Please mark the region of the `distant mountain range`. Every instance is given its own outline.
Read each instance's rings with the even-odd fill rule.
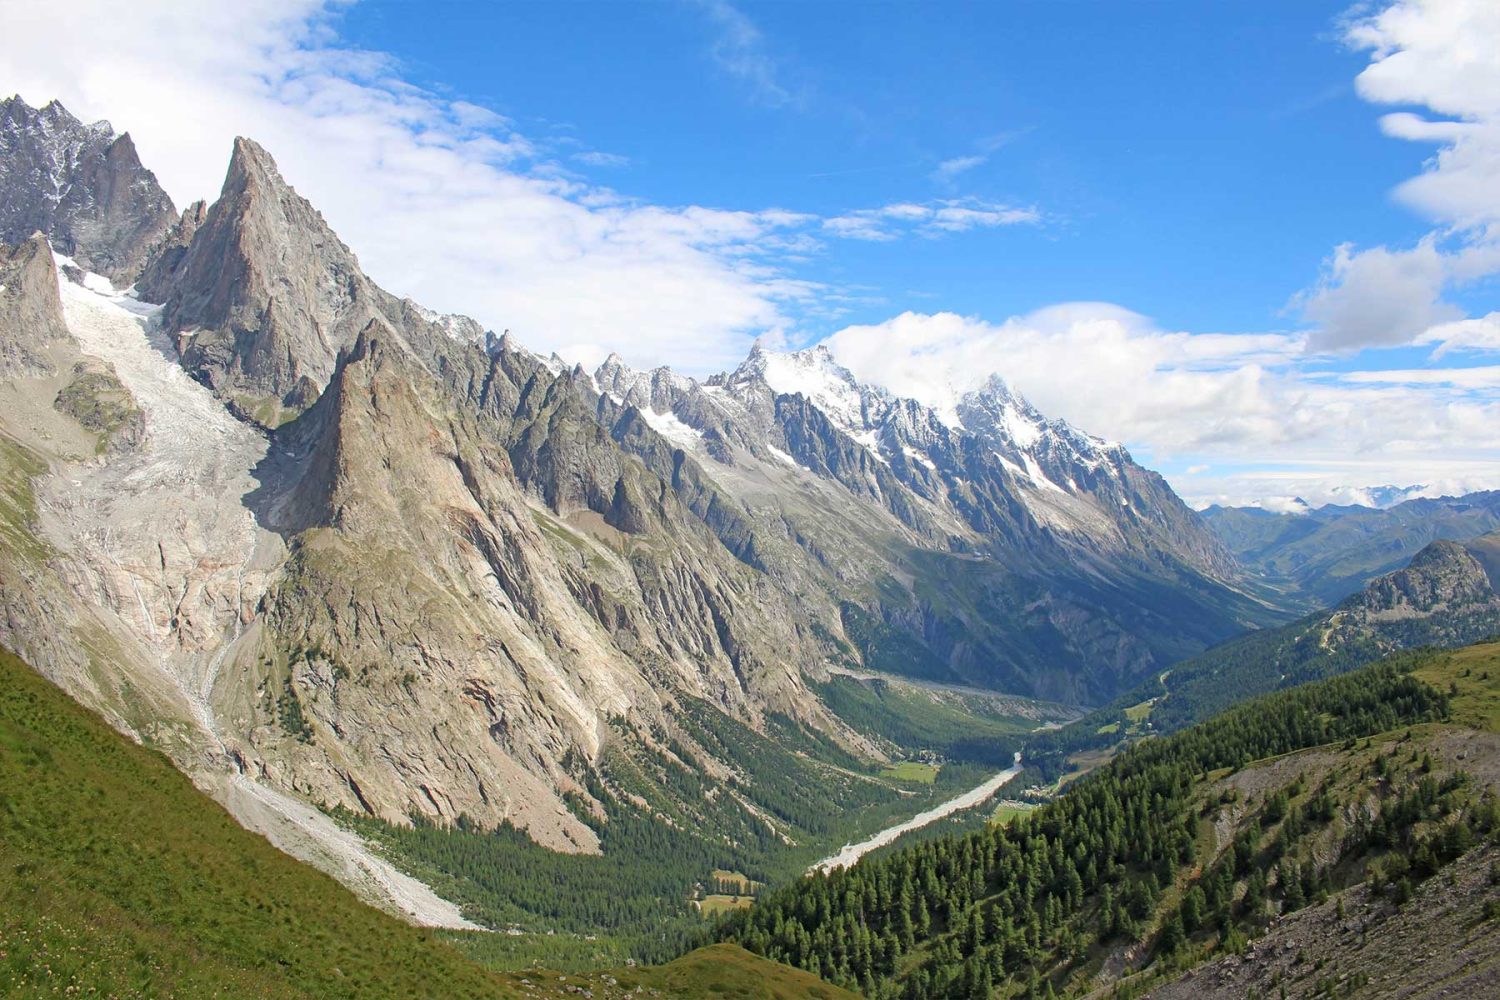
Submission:
[[[1383,509],[1359,505],[1329,505],[1289,516],[1255,508],[1211,507],[1200,513],[1203,521],[1249,573],[1276,589],[1280,596],[1273,599],[1320,607],[1335,603],[1362,587],[1371,578],[1398,568],[1430,542],[1440,539],[1464,541],[1500,528],[1500,490],[1453,497],[1407,499]]]
[[[1070,756],[1081,751],[1097,751],[1144,736],[1173,732],[1203,721],[1247,699],[1352,671],[1395,653],[1422,648],[1450,649],[1500,638],[1500,530],[1461,542],[1434,540],[1415,554],[1405,566],[1370,580],[1363,588],[1331,606],[1285,625],[1249,632],[1186,660],[1063,729],[1032,740],[1027,755],[1032,765],[1054,778],[1067,769]]]

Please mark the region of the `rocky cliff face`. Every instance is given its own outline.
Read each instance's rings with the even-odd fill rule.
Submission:
[[[1449,645],[1480,638],[1500,628],[1500,599],[1481,561],[1462,544],[1442,539],[1429,544],[1414,556],[1406,568],[1379,577],[1338,606],[1330,617],[1330,628],[1339,633],[1369,633],[1421,631],[1435,644]]]
[[[221,195],[199,221],[190,220],[172,234],[160,260],[150,265],[146,296],[163,300],[162,325],[175,340],[185,368],[210,387],[242,417],[272,427],[309,406],[330,378],[338,352],[349,345],[370,320],[380,314],[380,298],[362,274],[352,253],[327,227],[319,213],[283,181],[271,157],[253,141],[237,138]]]
[[[57,252],[73,257],[83,268],[107,276],[120,285],[131,284],[152,248],[176,219],[175,208],[150,171],[143,168],[129,134],[117,135],[106,121],[84,125],[56,101],[34,110],[17,96],[0,102],[0,243],[17,244],[38,230],[46,235]]]
[[[47,347],[67,340],[68,336],[58,292],[58,276],[47,240],[41,233],[35,233],[15,247],[0,246],[0,377],[47,375],[55,369]]]

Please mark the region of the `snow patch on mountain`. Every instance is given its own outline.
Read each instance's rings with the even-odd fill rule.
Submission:
[[[797,468],[801,467],[794,457],[786,452],[772,445],[767,445],[768,451],[779,460],[788,465]]]
[[[867,428],[860,388],[849,371],[837,365],[828,349],[822,347],[788,354],[761,352],[760,378],[778,395],[800,394],[814,405],[838,426],[856,436]]]
[[[907,445],[903,445],[902,448],[903,453],[906,457],[915,461],[931,470],[936,471],[937,467],[930,457],[918,450]]]
[[[658,413],[648,408],[642,408],[640,412],[646,423],[668,440],[682,447],[691,450],[702,438],[702,433],[685,423],[672,412]]]
[[[1003,410],[1002,425],[1014,443],[1022,449],[1030,448],[1040,440],[1044,432],[1042,423],[1027,416],[1016,405],[1010,405]]]
[[[1062,488],[1050,479],[1041,468],[1034,457],[1028,453],[1023,453],[1022,456],[1027,476],[1034,484],[1041,488],[1054,490],[1060,492],[1065,492]]]

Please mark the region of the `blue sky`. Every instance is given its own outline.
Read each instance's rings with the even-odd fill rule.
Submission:
[[[1500,485],[1500,6],[1489,0],[1381,0],[1373,3],[1257,2],[732,3],[722,0],[592,3],[494,3],[272,0],[210,5],[183,0],[76,0],[72,4],[12,3],[0,47],[0,88],[127,129],[178,204],[216,193],[234,134],[257,137],[384,285],[439,310],[469,313],[537,350],[591,362],[616,349],[631,362],[704,374],[733,365],[757,337],[786,348],[825,342],[861,377],[935,403],[999,371],[1046,412],[1128,445],[1193,503],[1347,499],[1363,486],[1419,483],[1438,493]]]
[[[764,78],[736,71],[716,52],[725,28],[704,5],[662,3],[471,4],[363,3],[351,9],[342,26],[352,42],[399,55],[419,82],[464,96],[510,117],[529,135],[574,139],[630,162],[602,170],[574,161],[572,167],[631,195],[658,203],[784,209],[833,216],[878,204],[968,197],[1039,210],[1039,224],[976,231],[941,240],[843,243],[798,270],[815,280],[869,289],[849,318],[871,323],[902,309],[942,308],[1003,318],[1062,300],[1114,301],[1180,329],[1263,330],[1288,326],[1285,308],[1335,244],[1414,241],[1431,226],[1388,195],[1420,163],[1420,152],[1383,137],[1352,83],[1367,58],[1340,44],[1334,29],[1345,3],[1283,3],[742,4],[738,8],[761,36],[750,54]],[[832,332],[838,324],[813,318],[801,330],[808,337]]]

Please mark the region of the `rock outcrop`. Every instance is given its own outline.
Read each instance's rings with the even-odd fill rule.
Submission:
[[[48,353],[48,346],[68,339],[58,288],[58,276],[46,237],[38,231],[14,247],[0,246],[0,378],[44,375],[53,372],[54,364]]]
[[[16,244],[37,230],[45,234],[57,252],[74,258],[82,268],[107,276],[119,286],[133,282],[151,250],[177,218],[175,209],[153,174],[142,165],[129,134],[116,135],[108,122],[82,123],[56,101],[35,110],[16,95],[0,103],[0,243]]]
[[[1329,629],[1336,641],[1346,643],[1352,638],[1371,637],[1389,647],[1429,644],[1449,646],[1473,641],[1500,631],[1500,598],[1481,562],[1464,544],[1442,540],[1432,542],[1415,555],[1407,567],[1372,580],[1361,592],[1345,600],[1329,615]]]
[[[221,194],[200,220],[193,218],[170,236],[159,259],[148,267],[147,297],[163,300],[162,326],[174,338],[184,366],[219,395],[240,416],[271,428],[306,408],[327,383],[340,350],[351,345],[360,331],[381,313],[382,298],[363,276],[351,251],[333,234],[317,211],[284,182],[270,156],[253,141],[239,137],[236,141]]]

